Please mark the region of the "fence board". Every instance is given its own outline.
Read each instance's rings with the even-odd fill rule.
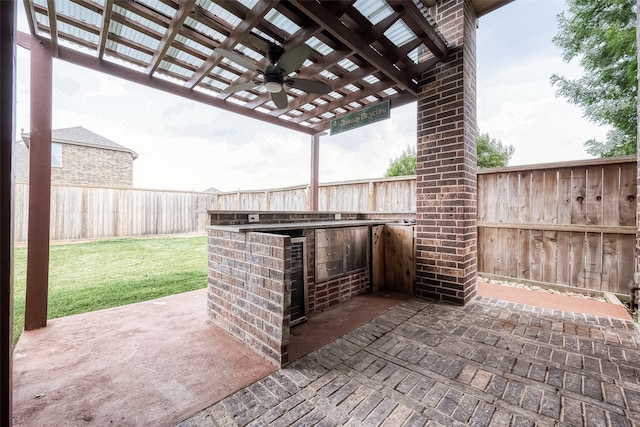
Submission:
[[[634,276],[635,254],[635,250],[629,250],[629,248],[634,248],[636,243],[636,238],[632,235],[619,235],[618,238],[619,242],[618,245],[618,288],[617,293],[623,293],[628,295],[634,285],[633,274]]]
[[[521,229],[517,231],[519,236],[518,255],[518,259],[519,273],[517,277],[525,279],[531,279],[530,266],[529,252],[530,247],[529,244],[531,240],[531,231],[527,229]],[[485,245],[479,241],[478,244],[479,251],[482,252],[480,244]]]
[[[545,171],[544,176],[544,188],[542,196],[544,209],[542,222],[546,224],[557,224],[559,200],[558,193],[558,171]]]
[[[544,267],[543,263],[544,259],[543,230],[531,230],[531,237],[529,253],[530,261],[530,280],[543,281],[543,271]]]
[[[531,194],[532,176],[530,172],[521,172],[520,175],[520,193],[517,199],[521,210],[520,217],[520,221],[524,223],[532,223],[531,204]]]
[[[560,231],[556,233],[557,245],[558,248],[556,256],[556,283],[570,284],[571,280],[571,259],[570,255],[571,239],[571,233],[569,232]]]
[[[613,234],[603,234],[602,249],[602,282],[601,286],[602,290],[610,292],[617,292],[619,280],[618,279],[618,268],[617,270],[618,255],[619,235]]]
[[[490,186],[490,181],[494,177],[491,175],[483,175],[478,177],[477,184],[477,194],[478,206],[489,206],[487,191]],[[479,209],[477,213],[477,220],[482,221],[490,221],[487,217],[491,211],[490,209]]]
[[[544,200],[545,190],[544,186],[545,182],[545,171],[531,171],[531,177],[530,200],[531,205],[529,209],[530,213],[531,223],[544,223],[544,215],[545,211]]]
[[[558,177],[558,201],[557,224],[571,224],[572,190],[572,171],[568,168],[563,168],[559,170]]]
[[[484,252],[483,250],[482,258],[485,270],[482,270],[490,273],[497,274],[495,268],[498,247],[497,242],[497,228],[492,227],[484,229],[483,238]]]
[[[492,188],[493,198],[495,209],[495,222],[508,222],[508,211],[507,207],[509,202],[508,197],[500,197],[499,195],[503,195],[508,193],[508,186],[509,174],[505,173],[500,173],[496,175],[495,186]]]
[[[555,283],[557,279],[557,255],[558,251],[557,240],[557,231],[551,231],[547,230],[543,232],[543,252],[542,281],[544,282]]]
[[[603,172],[602,167],[589,167],[586,172],[587,179],[586,196],[586,223],[590,225],[601,225],[603,218],[602,190]]]
[[[635,163],[628,163],[624,164],[621,164],[620,177],[619,200],[620,226],[636,226],[636,216],[637,206],[636,202],[637,182],[637,169]]]
[[[518,198],[519,190],[519,173],[509,173],[508,183],[507,188],[507,198],[508,196],[507,209],[508,209],[506,222],[518,223],[520,219],[520,202]]]
[[[518,239],[518,229],[503,229],[504,236],[503,238],[506,243],[504,246],[506,271],[506,276],[511,277],[517,277],[518,267],[518,262],[517,251],[511,249],[517,247]]]
[[[620,226],[620,204],[618,200],[620,196],[620,169],[619,165],[604,165],[603,170],[602,195],[603,217],[603,224],[605,225]]]
[[[585,201],[586,193],[586,169],[573,169],[571,177],[572,182],[571,201],[571,224],[586,224],[586,199]]]
[[[571,280],[570,285],[575,287],[584,288],[585,284],[585,271],[584,267],[585,259],[585,244],[586,240],[585,237],[586,233],[578,232],[571,232],[571,246],[570,250],[571,262]]]

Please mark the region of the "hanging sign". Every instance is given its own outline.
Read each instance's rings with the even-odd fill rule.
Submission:
[[[361,109],[335,119],[331,120],[330,134],[333,135],[390,118],[390,102],[388,100],[381,103]]]

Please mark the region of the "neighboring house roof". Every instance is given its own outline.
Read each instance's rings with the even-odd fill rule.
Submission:
[[[109,149],[111,150],[129,152],[133,155],[133,159],[137,158],[138,154],[132,150],[123,146],[104,137],[88,130],[80,126],[76,127],[52,130],[52,142],[86,146],[97,148]],[[30,141],[30,134],[22,134],[22,138],[28,148]]]
[[[209,193],[221,193],[221,191],[214,187],[207,188],[209,189],[204,190],[204,192]]]
[[[14,156],[14,162],[15,180],[18,182],[27,182],[29,179],[29,151],[24,142],[20,140],[16,140],[14,144],[14,148],[13,152]]]

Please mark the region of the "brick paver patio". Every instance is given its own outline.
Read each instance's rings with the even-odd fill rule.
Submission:
[[[381,316],[330,344],[232,395],[181,423],[179,427],[198,426],[274,425],[365,426],[452,426],[461,425],[484,426],[623,426],[640,425],[640,334],[632,322],[521,305],[480,296],[464,308],[415,299],[396,306]]]

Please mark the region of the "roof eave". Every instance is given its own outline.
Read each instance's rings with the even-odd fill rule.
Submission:
[[[87,143],[79,141],[66,140],[58,138],[52,137],[52,143],[58,143],[70,145],[75,145],[88,147],[107,150],[131,153],[134,160],[138,158],[138,154],[134,151],[125,147],[120,148]],[[21,136],[27,148],[29,148],[30,140],[30,134],[24,132]]]

